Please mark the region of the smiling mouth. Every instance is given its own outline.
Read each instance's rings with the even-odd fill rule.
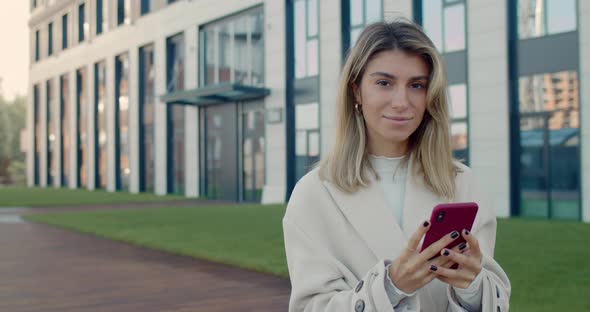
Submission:
[[[411,117],[406,117],[390,116],[383,116],[381,117],[385,118],[389,120],[396,121],[408,121],[414,119]]]

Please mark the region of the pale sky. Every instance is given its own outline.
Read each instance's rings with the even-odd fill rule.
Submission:
[[[29,33],[28,29],[29,9],[29,1],[21,0],[0,0],[0,77],[2,81],[0,88],[3,95],[6,99],[10,100],[17,94],[25,95],[27,91],[29,58]]]

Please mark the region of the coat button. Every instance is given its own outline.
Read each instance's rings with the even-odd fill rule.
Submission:
[[[365,307],[365,303],[362,299],[358,299],[355,305],[355,312],[363,312]]]
[[[364,281],[362,280],[360,280],[355,289],[355,292],[358,293],[362,288],[364,284]]]

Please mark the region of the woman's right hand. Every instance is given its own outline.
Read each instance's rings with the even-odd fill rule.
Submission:
[[[461,235],[455,231],[446,235],[442,238],[425,249],[421,252],[419,246],[421,239],[430,227],[430,222],[425,221],[416,231],[409,240],[406,247],[398,258],[391,265],[389,271],[389,277],[397,288],[406,293],[412,293],[421,288],[432,281],[436,276],[430,269],[432,264],[438,267],[451,267],[454,263],[449,261],[446,257],[439,257],[429,261],[429,259],[439,255],[440,251]],[[459,252],[459,245],[452,249]]]

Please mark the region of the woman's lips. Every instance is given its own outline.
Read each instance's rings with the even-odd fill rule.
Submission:
[[[387,121],[395,125],[404,125],[409,123],[413,118],[411,117],[393,116],[383,116]]]

